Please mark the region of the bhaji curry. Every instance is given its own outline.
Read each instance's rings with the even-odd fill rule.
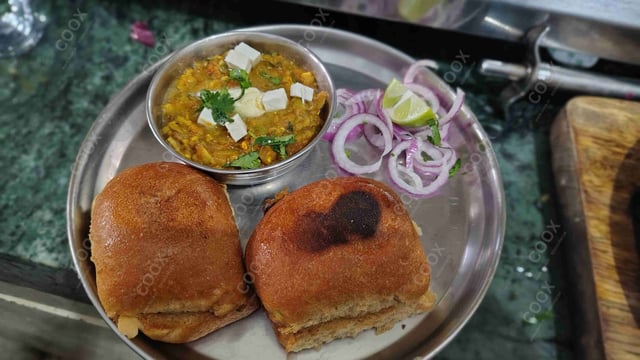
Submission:
[[[179,76],[171,87],[162,106],[162,135],[173,148],[188,159],[211,167],[227,169],[248,169],[266,166],[282,160],[301,150],[316,136],[324,124],[320,114],[328,95],[325,91],[319,91],[314,74],[296,65],[293,61],[278,53],[262,53],[254,64],[246,66],[244,70],[230,59],[231,51],[196,62]],[[303,96],[298,94],[297,88],[308,90]]]

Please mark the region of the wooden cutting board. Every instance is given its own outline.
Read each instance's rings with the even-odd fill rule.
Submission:
[[[575,283],[576,292],[570,297],[577,310],[575,328],[580,349],[577,358],[594,359],[640,359],[640,257],[639,240],[635,238],[630,208],[631,196],[636,192],[640,192],[640,102],[594,97],[577,97],[568,102],[555,120],[551,130],[552,161],[555,180],[568,240],[565,249],[570,280]]]

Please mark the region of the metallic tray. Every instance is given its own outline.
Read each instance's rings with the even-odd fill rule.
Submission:
[[[452,128],[449,136],[463,162],[462,171],[451,179],[440,195],[427,200],[415,200],[403,194],[402,199],[413,218],[423,230],[422,240],[432,271],[432,289],[438,296],[438,304],[432,312],[402,321],[391,330],[380,335],[368,330],[355,338],[335,341],[319,348],[287,355],[277,342],[269,323],[262,310],[201,339],[184,345],[163,344],[141,336],[131,340],[120,334],[104,312],[97,297],[94,268],[90,260],[90,244],[88,237],[92,199],[121,170],[141,163],[157,161],[178,161],[161,147],[148,128],[145,113],[145,94],[156,66],[138,76],[113,98],[94,123],[81,147],[71,176],[67,208],[68,236],[74,263],[89,297],[102,317],[124,342],[144,358],[279,359],[347,359],[362,358],[391,359],[433,356],[451,340],[476,310],[488,288],[497,266],[503,241],[505,221],[504,195],[499,168],[488,137],[466,104]],[[394,77],[399,77],[414,60],[407,55],[379,42],[354,34],[324,27],[285,25],[244,29],[277,34],[300,42],[312,50],[325,63],[338,88],[345,87],[353,89],[382,88]],[[341,175],[330,159],[328,143],[322,141],[296,169],[273,181],[255,186],[229,186],[230,199],[235,212],[243,247],[261,216],[263,201],[286,187],[293,190],[312,181]],[[454,94],[451,88],[431,72],[426,72],[424,80],[436,86],[446,98],[440,101],[448,107]],[[381,173],[371,176],[384,181],[386,177]]]

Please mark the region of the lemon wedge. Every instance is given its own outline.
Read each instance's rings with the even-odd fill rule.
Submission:
[[[394,78],[388,85],[384,93],[382,101],[382,107],[386,109],[391,107],[395,105],[403,95],[407,92],[407,88],[401,82]]]
[[[436,119],[436,116],[431,108],[427,104],[427,103],[411,91],[407,90],[390,110],[389,114],[393,122],[399,125],[409,127],[419,127],[428,125],[430,121]]]

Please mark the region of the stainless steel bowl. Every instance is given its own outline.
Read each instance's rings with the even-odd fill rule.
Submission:
[[[265,182],[281,175],[292,169],[303,160],[312,148],[316,145],[328,128],[333,110],[334,96],[334,84],[327,70],[317,56],[300,44],[280,36],[255,32],[244,32],[233,32],[212,36],[193,43],[179,50],[170,57],[155,74],[149,87],[146,99],[146,112],[148,123],[155,137],[168,152],[185,163],[210,173],[218,180],[227,184],[240,185],[251,185]],[[244,42],[261,51],[277,52],[292,60],[297,65],[310,71],[315,75],[318,87],[329,94],[326,104],[320,114],[324,121],[324,125],[316,136],[302,149],[286,159],[262,168],[245,170],[233,170],[214,168],[193,161],[184,157],[165,141],[160,132],[161,114],[161,107],[169,87],[180,74],[195,62],[224,52],[232,48],[240,42]]]

